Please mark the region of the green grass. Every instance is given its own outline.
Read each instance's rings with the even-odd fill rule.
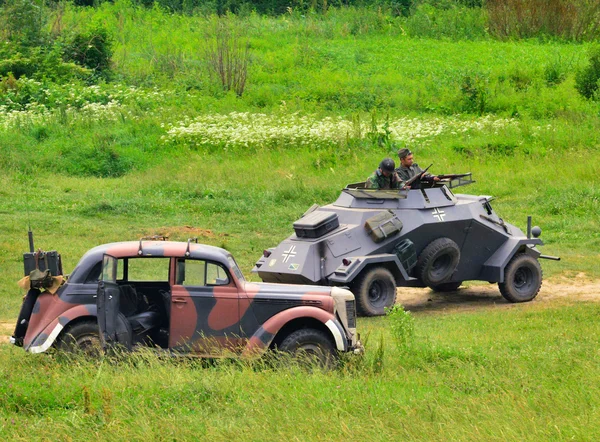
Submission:
[[[230,249],[247,275],[264,248],[274,246],[292,232],[292,225],[311,204],[333,202],[345,184],[366,179],[384,156],[394,156],[399,147],[410,146],[422,166],[433,162],[432,173],[473,172],[476,183],[459,191],[496,197],[492,206],[506,220],[525,230],[527,214],[542,228],[543,253],[562,256],[562,262],[541,261],[546,278],[583,274],[592,279],[600,277],[598,262],[600,213],[600,106],[581,98],[575,90],[575,73],[586,64],[588,45],[551,41],[494,41],[479,29],[477,12],[472,10],[463,25],[452,10],[431,27],[421,12],[408,21],[365,8],[332,10],[326,14],[229,17],[250,41],[252,58],[247,88],[241,98],[221,91],[208,74],[204,53],[215,18],[196,15],[171,15],[157,8],[135,8],[123,0],[93,8],[67,6],[61,21],[68,30],[105,25],[115,38],[113,82],[90,89],[79,83],[59,86],[46,81],[0,95],[0,135],[0,321],[15,321],[21,302],[22,255],[27,249],[27,226],[33,227],[37,247],[59,250],[68,273],[86,250],[101,243],[169,233],[175,241],[198,235],[201,242]],[[140,353],[119,361],[90,361],[24,353],[21,349],[0,345],[0,436],[1,440],[86,439],[331,440],[532,440],[598,440],[599,305],[555,301],[479,309],[473,313],[415,312],[415,334],[406,351],[395,345],[390,318],[359,319],[358,328],[367,342],[367,356],[349,361],[335,373],[306,373],[295,367],[276,368],[264,362],[166,360]],[[162,139],[170,128],[189,118],[235,112],[263,113],[279,119],[341,117],[353,123],[348,135],[334,141],[316,138],[307,145],[276,137],[270,143],[207,143]],[[507,117],[512,123],[493,129],[446,130],[437,135],[394,138],[385,132],[385,123],[409,116],[416,127],[438,117],[445,128],[482,122],[481,115],[494,121]],[[89,102],[105,105],[114,99],[115,107],[95,114],[81,110]],[[31,107],[16,123],[7,116],[10,109],[24,109],[7,98]],[[358,130],[360,121],[377,128]]]
[[[53,438],[117,440],[167,439],[250,440],[296,439],[303,440],[396,440],[400,439],[505,440],[575,439],[592,441],[600,436],[598,415],[600,362],[598,358],[600,305],[593,303],[556,305],[546,309],[542,304],[521,305],[516,308],[492,308],[473,313],[417,315],[415,323],[416,335],[406,350],[397,349],[389,332],[388,318],[360,319],[359,326],[368,337],[366,357],[349,359],[340,369],[331,373],[305,372],[291,366],[277,368],[263,362],[216,361],[213,365],[191,360],[161,360],[152,355],[138,354],[112,364],[109,360],[92,361],[26,354],[17,348],[0,346],[0,432],[6,440],[32,440],[52,429]],[[383,353],[376,351],[381,341],[385,347]]]

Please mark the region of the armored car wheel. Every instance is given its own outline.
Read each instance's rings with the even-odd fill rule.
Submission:
[[[396,300],[396,285],[395,278],[389,270],[383,267],[374,267],[365,272],[357,281],[353,286],[352,290],[356,296],[357,311],[360,316],[379,316],[385,314],[385,309],[393,306]]]
[[[99,356],[102,352],[102,348],[99,331],[97,323],[91,322],[81,322],[67,329],[59,338],[57,344],[57,348],[61,351],[72,353],[80,352],[86,355],[94,357]]]
[[[521,253],[515,255],[506,266],[504,273],[504,282],[498,284],[502,296],[508,301],[513,303],[530,301],[536,297],[541,287],[542,281],[542,270],[538,260],[532,256],[525,253]]]
[[[450,278],[456,269],[460,260],[460,250],[457,244],[449,238],[443,237],[435,240],[428,244],[423,250],[418,258],[417,267],[417,274],[421,280],[425,285],[435,289],[434,287],[439,286]]]
[[[311,328],[305,328],[294,331],[287,336],[278,347],[281,351],[287,352],[302,359],[302,362],[315,363],[324,368],[332,368],[335,364],[337,360],[337,354],[333,343],[325,333],[319,330]]]
[[[434,291],[442,293],[447,292],[451,292],[455,291],[459,288],[462,283],[462,281],[459,281],[455,282],[449,282],[436,285],[430,288]]]

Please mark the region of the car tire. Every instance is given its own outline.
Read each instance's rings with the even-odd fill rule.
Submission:
[[[278,347],[280,351],[286,352],[296,357],[300,358],[301,362],[305,362],[311,365],[316,364],[323,368],[332,368],[336,365],[338,357],[336,349],[331,339],[322,331],[311,328],[303,328],[295,331],[286,336]]]
[[[423,250],[419,256],[417,263],[417,275],[425,285],[431,288],[439,286],[450,278],[458,266],[460,259],[460,249],[456,243],[449,238],[443,237],[435,240],[428,244]]]
[[[542,271],[541,266],[536,258],[525,253],[521,253],[515,255],[506,266],[504,272],[504,282],[498,283],[501,294],[508,301],[514,303],[532,301],[538,294],[542,284]]]
[[[462,282],[463,281],[458,281],[456,282],[450,282],[444,283],[431,287],[432,290],[436,292],[443,293],[456,291],[461,286]]]
[[[98,324],[90,321],[81,322],[70,327],[62,333],[57,342],[57,349],[64,352],[71,353],[82,353],[89,356],[96,357],[102,355],[102,347]]]
[[[352,288],[356,298],[357,312],[359,316],[380,316],[385,314],[385,309],[391,307],[395,304],[397,292],[395,278],[389,270],[383,267],[376,267],[368,269],[363,275],[362,274]]]

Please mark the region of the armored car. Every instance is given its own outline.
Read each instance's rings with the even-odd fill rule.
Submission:
[[[560,259],[556,257],[542,255],[538,249],[542,244],[540,227],[531,227],[531,216],[527,220],[527,233],[504,221],[492,208],[492,196],[478,196],[454,193],[453,189],[473,182],[470,174],[443,176],[441,181],[422,184],[419,189],[383,190],[366,189],[365,183],[349,184],[335,202],[321,207],[315,204],[293,225],[294,233],[275,247],[265,250],[253,269],[266,282],[347,286],[355,294],[358,314],[365,316],[381,315],[396,302],[396,287],[427,287],[440,292],[455,291],[464,281],[477,280],[498,283],[501,295],[511,302],[526,302],[535,298],[541,288],[542,274],[539,258]]]

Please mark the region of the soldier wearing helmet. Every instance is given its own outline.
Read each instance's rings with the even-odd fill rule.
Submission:
[[[395,171],[395,164],[393,160],[389,158],[385,158],[380,164],[378,169],[366,180],[366,188],[379,189],[395,189],[400,188],[401,181]]]
[[[439,177],[428,174],[423,174],[423,169],[416,163],[414,163],[413,154],[409,149],[403,148],[398,151],[398,155],[400,159],[400,167],[395,170],[400,179],[406,181],[421,173],[422,174],[421,178],[413,182],[408,188],[412,188],[415,189],[420,187],[420,181],[440,181]]]

